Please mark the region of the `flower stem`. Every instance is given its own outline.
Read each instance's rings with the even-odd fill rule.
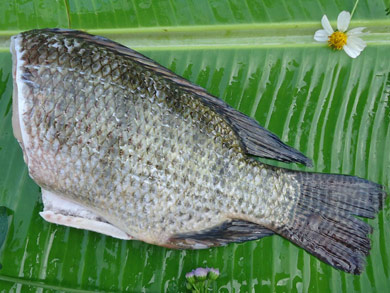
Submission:
[[[352,10],[351,15],[351,20],[352,18],[352,17],[356,9],[357,5],[359,1],[360,0],[356,0],[356,1]]]

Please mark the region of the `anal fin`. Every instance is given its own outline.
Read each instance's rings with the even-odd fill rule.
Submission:
[[[42,189],[42,197],[44,205],[44,211],[39,214],[47,221],[51,223],[67,226],[79,229],[89,230],[95,232],[103,234],[116,238],[127,240],[134,239],[134,238],[118,228],[109,223],[89,209],[84,207],[83,206],[65,199],[61,196],[52,192]]]
[[[210,247],[227,245],[228,243],[237,242],[243,242],[251,240],[255,240],[275,234],[274,232],[262,226],[250,222],[239,220],[230,220],[210,229],[204,230],[198,232],[178,234],[171,237],[166,245],[168,247],[180,249],[204,249]]]

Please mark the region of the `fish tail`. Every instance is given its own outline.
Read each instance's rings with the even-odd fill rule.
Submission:
[[[365,266],[365,259],[370,249],[370,241],[368,236],[372,231],[372,227],[368,224],[355,216],[374,218],[376,214],[382,207],[386,194],[383,186],[357,177],[341,175],[295,172],[294,175],[300,185],[300,193],[297,204],[294,209],[289,223],[274,231],[296,244],[326,263],[338,269],[354,274],[360,274]]]

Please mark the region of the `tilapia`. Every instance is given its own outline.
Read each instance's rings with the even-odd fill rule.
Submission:
[[[283,169],[260,163],[255,157],[271,158],[279,161],[311,165],[311,161],[298,151],[284,144],[278,137],[259,125],[256,121],[234,109],[202,88],[188,81],[139,53],[105,38],[78,31],[58,29],[44,29],[24,32],[12,37],[14,90],[13,95],[13,130],[22,150],[31,177],[42,189],[44,209],[40,216],[50,222],[94,231],[123,239],[135,239],[165,247],[181,249],[198,249],[257,239],[275,234],[284,237],[335,268],[354,274],[361,274],[370,248],[369,234],[372,230],[369,225],[355,216],[374,218],[382,206],[386,193],[381,185],[352,176],[312,173]]]

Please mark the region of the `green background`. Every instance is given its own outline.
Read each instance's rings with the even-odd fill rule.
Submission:
[[[290,292],[384,292],[390,288],[390,204],[387,198],[384,210],[374,219],[368,221],[373,227],[371,255],[367,259],[367,267],[361,276],[354,276],[335,270],[279,236],[268,237],[261,240],[198,251],[176,251],[135,241],[123,241],[91,232],[73,229],[46,223],[38,214],[42,209],[39,187],[29,178],[21,150],[13,136],[11,123],[12,93],[11,56],[8,49],[10,36],[22,30],[47,27],[71,27],[106,36],[138,50],[179,74],[209,90],[281,137],[283,141],[295,147],[313,159],[314,168],[290,165],[295,169],[356,175],[385,185],[388,191],[390,184],[390,60],[390,16],[386,16],[385,8],[390,7],[390,1],[376,0],[361,0],[350,27],[365,26],[370,33],[364,37],[369,45],[357,59],[351,59],[342,51],[335,51],[313,41],[314,32],[321,28],[320,19],[326,13],[334,26],[339,11],[352,9],[354,1],[301,0],[295,1],[266,0],[262,1],[218,0],[71,1],[14,0],[0,2],[0,205],[7,206],[9,229],[4,245],[0,250],[0,289],[5,292],[9,290],[36,291],[38,287],[48,291],[119,291],[176,292],[185,290],[185,273],[200,266],[220,268],[221,274],[214,287],[221,292]],[[289,165],[266,161],[279,166]]]

